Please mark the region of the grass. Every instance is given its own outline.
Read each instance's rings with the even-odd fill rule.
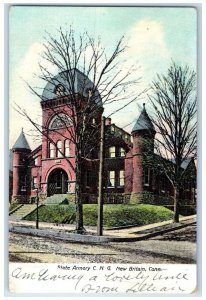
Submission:
[[[173,212],[166,208],[165,207],[145,204],[130,204],[126,205],[118,204],[108,204],[104,206],[104,212],[103,223],[104,227],[111,227],[131,225],[136,225],[140,226],[171,219],[173,216]],[[68,205],[55,205],[41,206],[39,209],[39,220],[43,222],[61,223],[68,224],[75,224],[75,204],[70,204]],[[84,225],[92,226],[96,226],[97,222],[97,204],[83,204],[84,221]],[[26,220],[36,220],[36,212],[32,213],[24,218]]]

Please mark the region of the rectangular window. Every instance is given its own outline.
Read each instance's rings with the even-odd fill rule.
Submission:
[[[92,124],[95,125],[96,123],[96,119],[94,118],[92,118]]]
[[[145,168],[144,173],[144,184],[145,186],[149,186],[149,181],[150,177],[149,179],[150,175],[149,177],[150,173],[148,168]]]
[[[124,157],[125,156],[125,152],[124,148],[121,147],[119,150],[119,157]]]
[[[32,180],[32,187],[33,189],[37,189],[37,176],[34,176]]]
[[[164,176],[163,175],[160,179],[160,192],[165,193],[166,189],[166,181]]]
[[[20,187],[21,191],[26,191],[26,186],[27,184],[26,177],[27,179],[26,175],[22,174],[20,176]]]
[[[49,143],[49,156],[50,158],[54,158],[55,156],[55,145],[53,143]]]
[[[109,171],[109,174],[108,187],[115,187],[115,171]]]
[[[57,157],[63,157],[62,148],[62,141],[58,141],[57,144]]]
[[[36,157],[35,159],[34,157],[34,163],[36,167],[38,164],[38,157]]]
[[[115,147],[110,147],[109,150],[109,157],[112,158],[116,156],[115,153]]]
[[[65,141],[65,157],[69,157],[70,155],[70,144],[68,139],[66,140]]]
[[[120,170],[118,176],[118,186],[123,187],[124,185],[124,170]]]

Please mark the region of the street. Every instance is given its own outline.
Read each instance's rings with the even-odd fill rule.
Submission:
[[[9,258],[10,262],[24,262],[59,263],[131,263],[136,264],[147,263],[158,264],[163,263],[190,264],[196,262],[196,225],[193,224],[187,227],[146,240],[131,242],[123,242],[91,244],[87,243],[67,242],[46,238],[24,235],[22,234],[10,233],[9,244]]]

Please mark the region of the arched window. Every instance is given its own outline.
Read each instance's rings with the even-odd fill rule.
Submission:
[[[62,141],[58,140],[60,141],[57,141],[57,157],[62,157],[63,155],[62,150],[63,152],[62,145]]]
[[[63,128],[71,126],[71,120],[67,115],[63,113],[58,113],[60,114],[56,114],[51,120],[49,125],[49,129],[56,129]]]
[[[53,143],[49,143],[49,156],[50,158],[54,158],[55,156],[55,145]]]
[[[65,142],[65,157],[69,157],[70,155],[70,144],[68,139],[66,139]]]

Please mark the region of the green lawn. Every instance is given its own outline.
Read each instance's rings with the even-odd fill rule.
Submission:
[[[105,204],[104,207],[104,212],[103,223],[104,227],[110,227],[130,225],[139,225],[139,226],[153,223],[171,219],[173,216],[173,212],[165,207],[145,204]],[[68,205],[55,205],[41,206],[39,209],[39,220],[45,222],[55,222],[67,224],[75,224],[75,204],[70,204]],[[84,221],[84,225],[96,226],[97,220],[97,204],[83,204]],[[27,220],[36,220],[36,212],[34,212],[23,219]]]

